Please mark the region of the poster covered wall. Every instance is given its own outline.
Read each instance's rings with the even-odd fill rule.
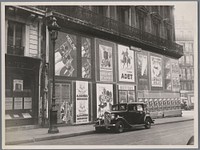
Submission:
[[[130,50],[129,47],[121,45],[118,45],[118,61],[119,77],[119,81],[131,82],[135,82],[134,69],[134,51]]]
[[[171,62],[171,69],[172,83],[172,91],[179,91],[180,90],[180,86],[179,71],[179,65],[178,60],[176,60],[172,59]]]
[[[82,81],[77,81],[76,84],[76,123],[78,124],[83,123],[87,123],[89,120],[89,116],[88,101],[89,97],[88,90],[88,82]]]
[[[111,84],[97,84],[97,89],[96,87],[97,93],[97,117],[102,117],[104,114],[104,112],[112,110],[111,109],[112,104],[113,106],[113,85]]]
[[[137,69],[138,85],[138,90],[147,90],[149,89],[148,70],[148,64],[147,55],[146,54],[138,53],[137,56]]]
[[[161,87],[163,86],[162,75],[163,77],[162,72],[162,59],[160,57],[154,56],[149,57],[151,58],[151,86],[154,87]]]

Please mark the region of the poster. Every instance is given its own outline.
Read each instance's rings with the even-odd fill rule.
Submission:
[[[100,117],[102,117],[104,114],[104,112],[112,110],[111,109],[112,104],[113,106],[113,85],[111,84],[97,84],[97,89],[96,87],[97,93],[97,118]]]
[[[127,92],[129,91],[119,91],[119,103],[127,103],[128,102],[127,98],[129,98],[127,96]]]
[[[118,61],[119,77],[119,81],[131,82],[135,82],[134,67],[134,51],[130,50],[129,47],[121,45],[118,45]]]
[[[13,98],[11,97],[6,97],[5,102],[5,110],[12,110],[13,108]]]
[[[32,98],[30,97],[24,97],[24,109],[32,109]]]
[[[171,59],[166,57],[164,57],[164,72],[165,84],[165,88],[166,90],[170,90],[171,92],[172,88],[172,82],[171,77],[172,79],[171,72]]]
[[[100,81],[113,81],[113,59],[112,61],[113,57],[112,59],[113,55],[112,57],[113,49],[113,47],[104,45],[103,44],[99,44],[99,58],[100,74]]]
[[[137,56],[137,68],[138,84],[138,90],[148,90],[149,88],[149,84],[148,80],[149,82],[148,75],[148,66],[147,59],[147,55],[145,54],[138,53]]]
[[[172,80],[172,91],[179,91],[180,90],[180,86],[179,71],[179,65],[178,60],[174,60],[174,58],[171,62],[171,66]]]
[[[13,81],[13,91],[23,91],[23,80],[15,79]]]
[[[15,97],[14,100],[14,109],[22,109],[22,97]]]
[[[82,64],[82,78],[91,78],[91,39],[82,37],[81,42],[81,48]]]
[[[151,57],[151,86],[154,87],[161,87],[163,86],[162,77],[162,59],[160,57],[152,56]]]
[[[76,84],[76,123],[78,124],[83,123],[87,123],[89,120],[89,113],[88,102],[89,98],[88,89],[88,82],[82,81],[77,81]]]
[[[76,36],[74,35],[68,34],[63,32],[59,32],[59,33],[58,39],[56,43],[55,58],[55,75],[61,76],[76,77],[77,73],[77,57],[76,59],[77,51],[77,47]]]

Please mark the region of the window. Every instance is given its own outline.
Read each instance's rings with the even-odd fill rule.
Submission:
[[[144,17],[140,15],[138,15],[138,19],[139,29],[143,31],[145,30],[145,25],[144,27],[145,22]]]
[[[119,21],[120,21],[128,25],[129,25],[129,7],[125,6],[123,7],[118,7],[118,17]]]
[[[137,105],[137,111],[143,111],[143,109],[142,105]]]
[[[191,78],[191,76],[190,69],[185,70],[187,71],[187,79],[190,80]]]
[[[9,54],[11,54],[24,55],[23,38],[24,24],[12,21],[8,21],[8,30],[7,35],[8,33],[7,40],[7,50]]]
[[[159,36],[159,35],[160,31],[159,33],[160,27],[160,26],[158,22],[153,22],[153,34],[157,36]]]

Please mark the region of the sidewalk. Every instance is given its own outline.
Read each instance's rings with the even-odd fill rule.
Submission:
[[[93,123],[88,125],[69,126],[59,127],[59,133],[53,134],[48,134],[48,128],[41,128],[24,130],[12,131],[8,132],[7,130],[5,137],[5,141],[6,145],[15,145],[20,144],[33,142],[37,141],[41,141],[53,139],[64,138],[81,135],[96,133],[94,131]],[[155,119],[155,125],[163,124],[168,123],[180,122],[184,121],[193,120],[194,118],[194,112],[192,111],[183,111],[183,116],[181,117],[175,117],[165,118]]]

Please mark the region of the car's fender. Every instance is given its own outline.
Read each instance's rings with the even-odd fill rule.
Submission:
[[[115,119],[115,123],[119,121],[122,121],[126,127],[130,127],[131,126],[127,121],[126,119],[121,116],[119,116]]]
[[[146,119],[148,119],[152,122],[150,123],[154,123],[154,121],[150,116],[148,113],[147,115],[145,115],[144,119],[144,123]]]

